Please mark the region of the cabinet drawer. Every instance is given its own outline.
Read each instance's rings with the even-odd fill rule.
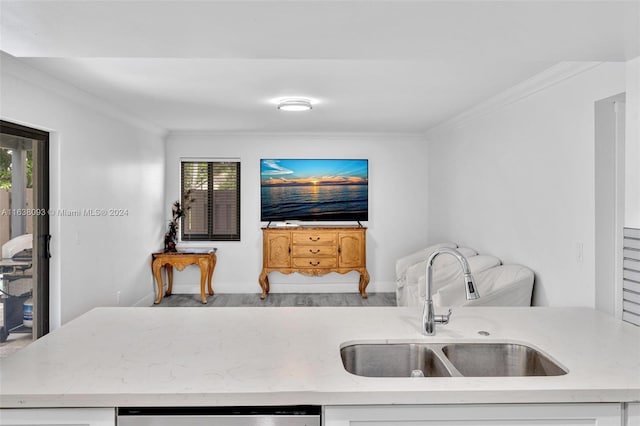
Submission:
[[[337,254],[337,247],[334,245],[294,245],[292,253],[294,257],[335,257]]]
[[[337,245],[337,233],[333,232],[316,232],[306,231],[304,232],[297,232],[293,233],[293,245]]]
[[[298,258],[292,258],[294,268],[335,268],[337,265],[337,259],[334,257],[323,258],[311,257],[302,257]]]

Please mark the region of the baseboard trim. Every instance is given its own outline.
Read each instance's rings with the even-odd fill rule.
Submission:
[[[140,299],[131,306],[136,307],[147,307],[153,305],[156,297],[154,293],[150,293]]]

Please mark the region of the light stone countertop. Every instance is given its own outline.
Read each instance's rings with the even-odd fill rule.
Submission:
[[[511,403],[578,402],[621,402],[640,401],[640,329],[588,308],[456,308],[448,325],[437,325],[437,336],[425,337],[419,331],[421,309],[388,307],[316,308],[96,308],[2,361],[0,368],[0,407],[221,406],[248,405],[292,405]],[[339,349],[344,343],[357,341],[378,342],[407,340],[416,342],[509,341],[525,343],[545,352],[570,371],[567,375],[550,377],[367,378],[349,374],[343,369]],[[478,335],[480,330],[490,332],[490,337]]]

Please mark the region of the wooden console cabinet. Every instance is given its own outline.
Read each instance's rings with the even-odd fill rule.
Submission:
[[[259,282],[262,289],[261,299],[265,299],[269,291],[268,272],[277,271],[286,274],[296,272],[313,276],[323,275],[331,272],[344,273],[355,271],[360,272],[359,289],[362,298],[367,298],[366,289],[370,279],[366,267],[366,228],[357,226],[299,226],[301,227],[271,228],[267,227],[263,228],[263,267],[259,278]]]

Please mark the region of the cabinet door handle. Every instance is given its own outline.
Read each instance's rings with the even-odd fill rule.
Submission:
[[[288,254],[291,254],[291,246],[289,246],[288,249]]]
[[[310,236],[309,239],[310,240],[316,242],[320,240],[320,237],[319,236],[315,237]]]
[[[313,262],[311,261],[308,263],[312,266],[318,266],[320,265],[320,261]]]
[[[341,246],[338,246],[338,254],[341,254]]]
[[[52,236],[49,234],[48,233],[45,237],[44,255],[45,256],[43,257],[48,259],[52,257],[51,252],[51,240]]]
[[[313,254],[317,254],[320,253],[320,249],[309,249],[309,252]]]

